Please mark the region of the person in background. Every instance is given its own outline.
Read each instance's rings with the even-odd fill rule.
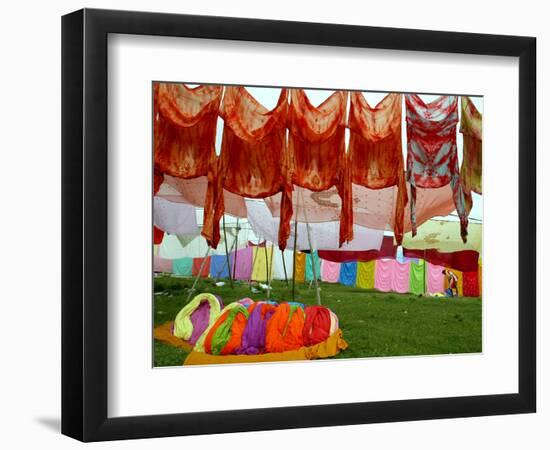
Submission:
[[[448,283],[449,287],[446,291],[446,294],[451,297],[458,296],[458,277],[451,271],[445,268],[442,272],[447,278]]]

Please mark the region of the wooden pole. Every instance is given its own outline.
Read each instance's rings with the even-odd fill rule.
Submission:
[[[261,239],[262,238],[258,237],[258,242],[256,252],[254,252],[253,260],[252,263],[252,267],[248,283],[249,285],[251,287],[252,275],[254,268],[255,263],[259,249],[259,247]]]
[[[424,249],[424,294],[426,297],[427,291],[426,273],[427,264],[426,257],[426,249]]]
[[[191,296],[195,290],[198,280],[199,279],[201,275],[208,256],[209,250],[210,252],[210,247],[208,246],[204,257],[201,263],[200,269],[189,292],[186,303],[188,303],[191,298]]]
[[[310,228],[309,224],[306,218],[306,228],[308,235],[308,241],[310,249],[311,261],[315,287],[316,289],[316,295],[317,305],[321,305],[320,291],[318,283],[316,266],[315,263],[315,253],[311,243]]]
[[[238,241],[239,227],[239,219],[237,216],[236,230],[235,243],[235,252],[233,264],[233,271],[232,278],[235,279],[237,260]],[[230,268],[230,273],[231,271],[231,266],[229,266]]]
[[[315,253],[312,245],[310,227],[304,207],[304,216],[306,223],[306,229],[308,238],[308,242],[310,251],[312,268],[314,280],[316,291],[316,295],[317,305],[321,305],[320,291],[318,283],[317,275],[317,271],[315,265]],[[302,202],[304,205],[303,196],[302,198]],[[302,193],[304,191],[300,191],[301,195]]]
[[[224,270],[227,265],[227,260],[225,260],[223,265],[221,269],[216,275],[216,277],[215,282],[219,281],[220,275]],[[234,242],[229,250],[229,254],[230,253],[232,252],[235,245],[235,242]],[[228,272],[230,272],[230,269],[228,269]]]
[[[273,260],[274,248],[274,244],[273,244],[271,249],[270,258],[269,256],[270,262],[269,262],[271,269],[271,270],[269,273],[269,274],[268,293],[269,294],[270,294],[271,290],[271,285],[273,273]],[[269,299],[269,295],[268,294],[268,296]]]
[[[287,273],[285,260],[284,256],[284,252],[285,251],[281,250],[281,255],[283,264],[283,268],[284,272],[286,286],[288,287],[289,285]]]
[[[266,265],[266,282],[268,286],[267,293],[267,298],[269,301],[271,289],[271,274],[270,269],[271,265],[270,260],[268,249],[268,244],[266,239],[265,243],[265,247]]]
[[[228,249],[227,242],[226,226],[225,219],[225,213],[222,217],[223,231],[224,237],[224,241],[226,257],[226,262],[229,268],[229,275],[230,285],[232,289],[234,288],[233,283],[233,281],[231,273]]]
[[[297,199],[296,204],[295,219],[294,230],[294,234],[293,259],[293,267],[292,290],[292,298],[295,302],[295,295],[296,273],[296,267],[297,245],[298,223],[298,211],[299,199],[297,194],[296,199]]]

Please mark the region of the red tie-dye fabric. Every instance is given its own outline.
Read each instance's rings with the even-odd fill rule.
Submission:
[[[353,213],[351,199],[351,186],[349,169],[346,161],[345,142],[345,135],[347,100],[348,93],[343,91],[336,91],[320,105],[316,107],[311,104],[304,91],[300,89],[292,89],[288,123],[289,131],[289,151],[291,178],[292,184],[317,192],[324,191],[335,186],[342,201],[342,206],[340,216],[340,234],[339,241],[341,245],[353,238]],[[283,224],[283,216],[280,223]]]
[[[219,222],[224,212],[223,190],[225,189],[240,196],[254,198],[265,198],[281,192],[283,198],[281,204],[281,224],[279,231],[279,246],[284,249],[290,233],[290,219],[292,215],[292,206],[291,187],[288,177],[288,161],[286,145],[286,123],[288,107],[288,90],[282,89],[277,105],[270,111],[255,100],[244,87],[226,87],[221,113],[224,120],[224,130],[218,168],[218,176],[216,186],[211,188],[214,197],[213,208],[205,211],[203,234],[211,246],[216,247],[220,239]]]
[[[401,136],[402,104],[402,94],[389,94],[373,108],[369,104],[361,92],[350,93],[351,103],[348,125],[350,132],[348,159],[352,183],[372,189],[381,189],[393,186],[397,186],[397,196],[395,204],[394,221],[394,232],[397,243],[401,244],[404,231],[404,212],[408,199],[405,178]]]
[[[405,98],[406,102],[407,138],[407,180],[410,184],[411,188],[410,211],[413,237],[416,235],[416,188],[436,188],[451,184],[455,206],[460,219],[460,228],[462,239],[466,243],[468,219],[465,204],[465,197],[459,173],[456,137],[456,128],[458,121],[458,101],[456,96],[442,96],[427,104],[417,94],[407,94]]]

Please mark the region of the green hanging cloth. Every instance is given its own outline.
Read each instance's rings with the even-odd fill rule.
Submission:
[[[410,262],[409,292],[410,292],[416,295],[423,294],[425,289],[425,264],[424,260],[419,260],[418,264]]]

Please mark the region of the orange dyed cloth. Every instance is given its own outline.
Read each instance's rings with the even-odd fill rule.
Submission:
[[[211,164],[216,160],[215,147],[216,126],[222,91],[222,86],[203,85],[192,89],[181,83],[155,83],[154,90],[157,115],[154,122],[155,128],[155,144],[154,148],[155,166],[163,173],[186,179],[207,175],[211,169]]]
[[[172,331],[174,323],[175,322],[171,321],[163,324],[159,326],[155,327],[153,331],[154,339],[174,347],[180,348],[188,352],[192,350],[193,346],[184,340],[175,336]]]
[[[398,94],[389,94],[373,108],[369,104],[361,92],[352,92],[350,96],[351,102],[348,124],[350,135],[348,158],[352,183],[371,189],[382,189],[397,185],[397,197],[395,202],[394,223],[394,231],[397,243],[401,244],[404,231],[404,212],[408,199],[405,180],[404,165],[402,150],[401,124],[402,118],[402,96]]]
[[[278,306],[276,311],[268,322],[266,332],[266,350],[273,353],[299,349],[304,345],[303,338],[303,330],[305,319],[304,312],[302,308],[298,306],[292,306],[287,303],[283,303]]]
[[[461,99],[461,114],[460,131],[463,135],[463,159],[460,174],[465,196],[465,205],[466,213],[469,214],[473,206],[471,191],[482,194],[482,116],[469,97],[462,96]]]
[[[292,89],[289,113],[289,140],[288,144],[290,163],[291,180],[292,184],[317,192],[326,191],[335,185],[342,202],[340,217],[340,234],[339,241],[340,245],[353,239],[353,213],[351,199],[351,190],[350,175],[346,159],[345,144],[345,135],[347,99],[348,93],[343,91],[336,91],[318,107],[313,106],[302,89]],[[281,213],[281,226],[289,226],[291,216],[284,217]]]
[[[214,197],[213,209],[205,209],[204,226],[202,233],[212,247],[216,247],[220,239],[219,222],[225,211],[223,189],[243,197],[258,198],[265,198],[281,192],[283,197],[281,204],[281,216],[286,219],[279,229],[279,246],[284,250],[290,231],[290,219],[292,212],[291,186],[288,177],[288,160],[286,148],[286,123],[288,107],[288,93],[286,89],[282,89],[277,105],[270,111],[254,99],[244,87],[226,87],[224,99],[220,113],[224,119],[224,129],[220,156],[218,166],[218,174],[216,186],[208,186]]]
[[[237,314],[235,317],[231,326],[230,338],[222,349],[220,353],[222,355],[234,354],[237,349],[240,348],[241,344],[242,336],[246,326],[248,317],[242,314]]]
[[[192,89],[181,83],[154,83],[154,153],[155,175],[155,194],[162,181],[161,175],[165,174],[184,179],[191,179],[207,175],[209,185],[213,186],[216,178],[217,158],[215,151],[216,128],[219,106],[223,90],[222,86],[204,85]],[[208,190],[202,204],[206,210],[212,208],[212,190]]]

